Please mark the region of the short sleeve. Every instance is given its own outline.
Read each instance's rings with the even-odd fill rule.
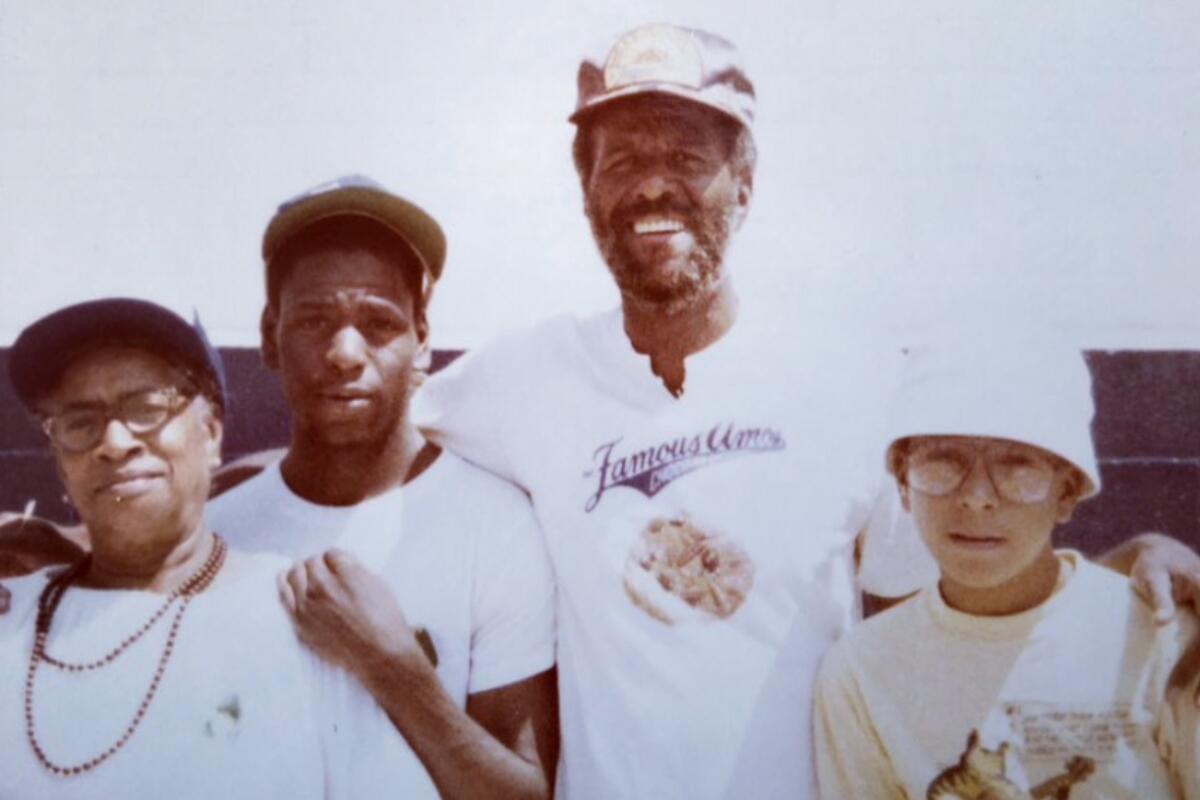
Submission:
[[[890,760],[874,728],[864,698],[851,670],[846,648],[839,643],[828,652],[819,671],[815,691],[814,728],[819,795],[822,800],[904,800],[906,794],[894,774]]]
[[[854,424],[845,426],[855,434],[847,438],[856,445],[859,479],[856,483],[854,531],[860,535],[858,579],[860,589],[878,596],[894,598],[906,596],[935,581],[938,575],[937,567],[920,537],[910,516],[902,508],[893,477],[886,470],[886,453],[890,444],[889,415],[904,371],[905,351],[890,345],[883,347],[867,346],[855,352],[856,358],[842,359],[840,381],[849,386],[841,391],[845,398],[842,413]]]
[[[553,576],[543,537],[528,501],[514,489],[511,496],[511,507],[494,517],[505,520],[506,524],[479,537],[475,563],[476,577],[472,601],[471,665],[468,692],[477,693],[525,679],[552,667],[555,661],[555,592]]]
[[[512,427],[510,411],[523,411],[520,399],[513,395],[521,367],[510,343],[504,340],[466,354],[426,381],[413,398],[412,418],[425,437],[470,461],[508,480],[517,480],[507,443]]]
[[[893,598],[905,596],[937,581],[939,574],[936,562],[921,539],[911,515],[904,511],[894,484],[889,481],[882,485],[867,523],[862,533],[860,557],[858,572],[860,588],[877,596]]]

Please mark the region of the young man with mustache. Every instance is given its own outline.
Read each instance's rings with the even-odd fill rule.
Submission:
[[[324,185],[282,205],[265,232],[263,246],[268,300],[261,319],[264,364],[279,373],[292,416],[291,442],[283,459],[210,503],[208,518],[236,549],[280,553],[304,560],[280,580],[280,592],[303,640],[325,659],[341,665],[365,685],[421,759],[444,797],[548,797],[558,750],[554,692],[554,589],[544,548],[527,500],[517,489],[425,441],[408,419],[408,399],[428,356],[427,300],[442,268],[446,244],[438,224],[426,212],[363,178],[347,178]]]

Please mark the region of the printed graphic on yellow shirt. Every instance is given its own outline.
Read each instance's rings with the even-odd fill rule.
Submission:
[[[976,730],[972,730],[967,739],[967,745],[956,764],[941,772],[928,787],[926,800],[1063,800],[1069,800],[1072,787],[1086,780],[1095,769],[1094,760],[1083,756],[1076,756],[1066,762],[1064,772],[1034,787],[1027,792],[1007,778],[1006,759],[1009,743],[1003,741],[996,750],[983,747]]]
[[[1004,706],[1010,729],[1021,742],[1021,752],[1025,758],[1044,761],[1064,758],[1077,754],[1086,755],[1099,763],[1113,763],[1123,751],[1152,751],[1155,746],[1152,741],[1152,723],[1130,703],[1117,703],[1103,707],[1065,704],[1061,702],[1022,701],[1009,703]]]
[[[627,594],[634,603],[652,617],[667,624],[674,624],[690,614],[700,613],[707,618],[726,619],[737,611],[753,587],[755,568],[745,551],[735,542],[720,534],[701,530],[685,515],[669,519],[658,518],[651,520],[631,549],[626,561],[623,584]]]

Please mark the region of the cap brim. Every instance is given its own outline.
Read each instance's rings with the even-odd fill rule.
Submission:
[[[78,304],[56,311],[27,327],[12,345],[8,355],[8,369],[10,380],[19,399],[30,411],[55,388],[70,364],[82,354],[109,344],[126,344],[144,348],[168,359],[211,374],[224,393],[224,379],[219,366],[212,363],[211,349],[193,326],[171,311],[150,302],[127,298],[112,298]]]
[[[280,209],[269,224],[263,238],[262,251],[264,261],[269,262],[284,244],[303,230],[321,221],[339,217],[357,217],[371,220],[386,228],[407,244],[432,280],[440,278],[444,262],[446,247],[445,237],[438,223],[420,207],[390,193],[366,187],[347,187],[308,197]]]
[[[568,121],[577,125],[596,111],[609,106],[613,103],[641,95],[652,94],[663,95],[683,99],[716,111],[750,129],[753,123],[743,115],[723,104],[715,102],[702,92],[690,87],[670,82],[656,82],[633,84],[593,97],[569,116]]]

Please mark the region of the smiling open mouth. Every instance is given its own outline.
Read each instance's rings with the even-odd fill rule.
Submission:
[[[676,219],[664,217],[649,217],[635,220],[632,226],[633,232],[638,235],[651,234],[675,233],[685,229],[682,221]]]

